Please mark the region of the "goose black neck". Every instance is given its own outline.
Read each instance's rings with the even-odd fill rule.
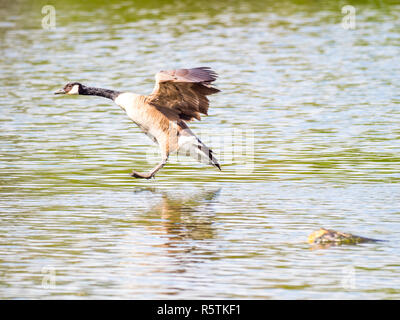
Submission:
[[[79,94],[82,95],[90,95],[101,96],[112,100],[116,100],[115,99],[121,92],[113,90],[91,87],[82,86],[79,91]]]

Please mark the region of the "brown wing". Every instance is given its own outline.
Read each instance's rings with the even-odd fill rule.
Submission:
[[[209,104],[207,96],[221,91],[212,87],[211,83],[216,80],[217,74],[208,67],[200,67],[191,69],[181,69],[166,71],[162,71],[156,74],[156,84],[152,94],[148,96],[147,102],[155,107],[160,111],[164,113],[173,111],[180,119],[189,121],[195,118],[200,120],[200,113],[207,115]]]

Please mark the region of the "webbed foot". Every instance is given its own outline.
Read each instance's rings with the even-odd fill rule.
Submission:
[[[134,170],[133,170],[131,174],[132,177],[146,179],[152,179],[150,178],[154,177],[154,174],[150,173],[140,173]]]

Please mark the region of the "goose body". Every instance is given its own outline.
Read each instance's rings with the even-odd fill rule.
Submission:
[[[220,170],[220,166],[211,149],[201,142],[188,126],[186,122],[195,119],[200,120],[200,113],[207,114],[209,102],[206,96],[220,91],[210,85],[216,79],[216,75],[211,69],[203,67],[190,69],[181,69],[159,72],[156,76],[156,85],[151,95],[143,95],[132,93],[84,86],[79,83],[69,83],[55,94],[94,95],[112,99],[143,132],[160,146],[162,157],[162,161],[148,173],[140,173],[134,170],[131,175],[137,178],[152,178],[166,163],[170,154],[176,152],[187,154],[201,162],[213,165]]]

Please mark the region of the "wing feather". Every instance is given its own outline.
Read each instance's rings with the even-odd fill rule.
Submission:
[[[211,86],[211,83],[216,80],[217,75],[214,71],[207,67],[199,67],[200,68],[170,70],[168,71],[162,71],[156,74],[156,84],[152,94],[147,97],[147,102],[155,107],[162,112],[167,108],[175,112],[180,119],[189,121],[195,119],[201,120],[200,114],[208,115],[209,101],[207,96],[221,91]]]

